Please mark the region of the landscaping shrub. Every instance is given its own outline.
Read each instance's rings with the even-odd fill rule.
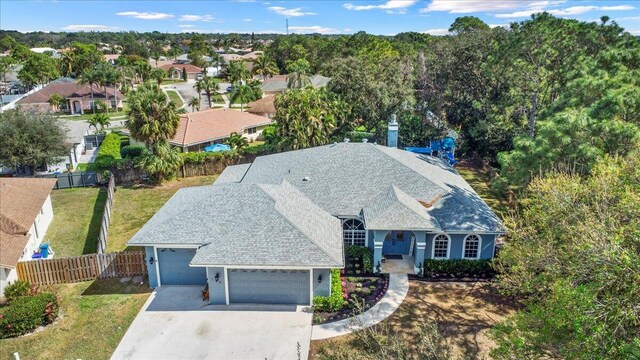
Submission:
[[[265,143],[259,145],[246,147],[241,150],[242,155],[249,155],[258,156],[265,155],[273,153],[277,152],[276,151],[275,147],[269,144]]]
[[[362,142],[363,139],[367,139],[370,143],[371,142],[375,139],[375,134],[369,132],[357,131],[352,131],[347,133],[345,137],[350,138],[348,139],[352,142]]]
[[[23,296],[27,296],[30,291],[30,283],[22,280],[18,280],[10,284],[5,287],[4,295],[9,303],[14,299]]]
[[[313,298],[314,308],[318,311],[325,312],[329,312],[341,310],[344,305],[344,301],[342,287],[342,282],[339,269],[331,269],[331,295],[327,297],[323,296],[317,296]]]
[[[120,136],[114,133],[110,133],[106,135],[105,139],[102,143],[98,152],[95,163],[98,170],[107,170],[113,163],[121,158],[121,154],[120,150],[121,144],[121,140]]]
[[[442,260],[426,259],[424,262],[424,276],[431,277],[441,276],[456,277],[492,277],[495,275],[495,271],[491,266],[490,259],[474,260],[462,259]]]
[[[140,145],[128,145],[121,148],[120,153],[122,158],[131,159],[137,158],[143,154],[147,153],[148,149],[144,146]]]
[[[234,159],[238,157],[238,153],[235,151],[227,151],[223,152],[195,152],[181,153],[181,155],[185,164],[200,164],[208,162],[228,161]]]
[[[40,293],[33,296],[23,296],[16,298],[7,306],[0,308],[0,338],[8,338],[22,335],[32,331],[40,326],[46,325],[54,321],[58,314],[58,304],[56,296],[50,293]]]
[[[357,269],[350,269],[349,266],[353,266],[357,263],[362,264],[362,273],[367,274],[373,273],[373,257],[372,253],[370,249],[366,247],[354,245],[346,245],[345,248],[347,267],[346,272],[350,273],[354,273]]]

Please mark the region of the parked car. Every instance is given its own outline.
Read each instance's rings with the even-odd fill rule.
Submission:
[[[235,87],[233,86],[228,86],[226,89],[227,92],[233,92],[235,89]]]

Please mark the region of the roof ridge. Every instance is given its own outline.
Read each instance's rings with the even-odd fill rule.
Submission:
[[[297,225],[291,221],[291,219],[276,207],[277,201],[264,187],[280,187],[285,183],[290,185],[290,186],[301,194],[303,198],[307,199],[310,203],[317,207],[322,211],[326,213],[326,211],[321,208],[305,195],[296,188],[290,184],[285,180],[283,180],[282,183],[277,185],[273,184],[262,184],[258,183],[254,184],[263,192],[268,196],[274,201],[274,210],[284,217],[286,221],[303,234],[319,249],[326,255],[331,259],[340,263],[343,260],[334,258],[331,254],[328,253],[324,247],[318,244],[307,232],[303,230]],[[343,250],[341,250],[342,255],[344,255]]]
[[[186,142],[187,136],[189,129],[189,125],[191,121],[189,112],[186,115],[186,121],[185,130],[183,135],[182,144],[185,144]]]

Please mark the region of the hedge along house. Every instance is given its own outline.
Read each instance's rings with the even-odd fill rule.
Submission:
[[[309,303],[314,295],[327,295],[329,290],[329,269],[343,267],[343,244],[363,246],[372,249],[375,270],[384,271],[385,264],[409,265],[407,271],[417,273],[425,259],[484,259],[494,257],[496,237],[504,231],[500,220],[458,173],[441,159],[372,143],[345,142],[259,157],[252,163],[227,167],[212,186],[181,190],[129,241],[129,245],[146,246],[150,282],[154,287],[169,284],[209,284],[212,303],[223,304],[243,302],[274,303]],[[388,144],[397,144],[397,125],[393,122],[390,127]]]

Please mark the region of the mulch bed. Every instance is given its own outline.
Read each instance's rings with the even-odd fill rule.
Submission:
[[[345,299],[345,306],[341,310],[333,312],[314,312],[313,324],[321,324],[337,321],[354,316],[359,303],[362,312],[366,311],[376,304],[386,293],[389,284],[389,280],[387,276],[350,276],[346,275],[342,277],[343,284],[346,289],[346,294],[342,294]]]

